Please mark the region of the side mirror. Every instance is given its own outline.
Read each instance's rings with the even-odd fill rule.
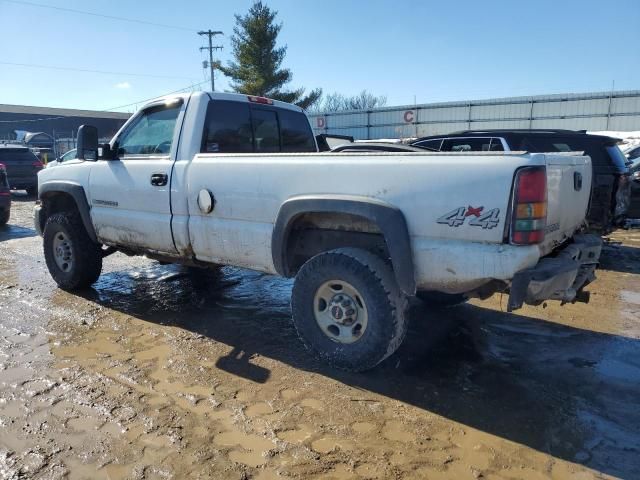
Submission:
[[[115,149],[111,149],[111,145],[109,143],[105,143],[100,145],[98,149],[99,153],[99,159],[104,160],[115,160],[118,158],[117,153],[117,145]]]
[[[96,127],[89,125],[81,125],[78,130],[77,141],[77,158],[83,160],[96,161],[98,157],[98,132]]]

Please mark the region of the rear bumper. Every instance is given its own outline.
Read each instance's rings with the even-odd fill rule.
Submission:
[[[523,304],[537,305],[546,300],[558,300],[563,303],[579,301],[587,302],[589,298],[588,292],[583,292],[583,288],[595,279],[595,270],[598,264],[602,246],[602,241],[600,236],[589,234],[575,236],[572,243],[563,248],[556,256],[543,258],[533,267],[518,272],[512,280],[508,305],[508,312],[521,308]]]
[[[20,189],[29,187],[36,187],[38,183],[37,171],[35,173],[27,175],[14,175],[8,174],[8,182],[11,189]]]

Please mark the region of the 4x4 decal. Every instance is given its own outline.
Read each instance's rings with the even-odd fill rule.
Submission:
[[[474,226],[478,226],[484,229],[491,229],[497,226],[499,222],[499,215],[500,211],[497,207],[484,213],[483,214],[484,206],[476,207],[469,206],[467,207],[459,207],[445,214],[437,219],[437,223],[441,224],[445,224],[451,227],[458,227],[464,224],[467,218],[472,217],[467,225]]]

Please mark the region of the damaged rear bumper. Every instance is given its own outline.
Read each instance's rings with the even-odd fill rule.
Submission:
[[[508,312],[521,308],[523,304],[537,305],[546,300],[558,300],[563,303],[579,301],[588,302],[589,298],[588,292],[584,292],[583,288],[595,279],[595,270],[598,264],[602,246],[602,241],[599,236],[590,234],[575,235],[572,243],[563,248],[556,256],[542,258],[536,266],[517,272],[512,281],[508,304]]]

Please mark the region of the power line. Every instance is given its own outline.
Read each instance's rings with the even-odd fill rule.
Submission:
[[[193,32],[195,29],[181,26],[158,23],[144,20],[126,18],[112,15],[102,14],[75,9],[42,4],[27,1],[17,0],[0,0],[5,2],[36,7],[62,11],[78,14],[86,15],[103,18],[141,24],[158,27],[189,31]]]
[[[22,67],[35,68],[70,71],[88,73],[94,73],[110,75],[129,76],[158,78],[173,79],[187,79],[190,77],[183,77],[162,75],[139,73],[121,72],[85,69],[70,67],[48,65],[34,64],[0,61],[0,64],[5,65],[18,66]]]
[[[209,82],[205,81],[193,84],[192,84],[174,91],[158,95],[145,99],[130,103],[130,104],[120,106],[102,110],[98,110],[106,112],[122,108],[127,108],[125,107],[133,106],[153,100],[157,98],[173,94],[182,92],[185,90],[199,86]]]
[[[145,103],[151,100],[161,97],[181,92],[188,89],[200,86],[209,82],[205,81],[203,82],[195,83],[174,91],[161,94],[156,96],[141,100],[128,104],[101,110],[94,110],[97,112],[108,112],[119,109],[137,105],[141,103]],[[36,119],[14,120],[0,120],[0,123],[18,123],[33,122],[62,119],[64,118],[75,117],[72,115],[65,115],[67,116],[45,117]]]

